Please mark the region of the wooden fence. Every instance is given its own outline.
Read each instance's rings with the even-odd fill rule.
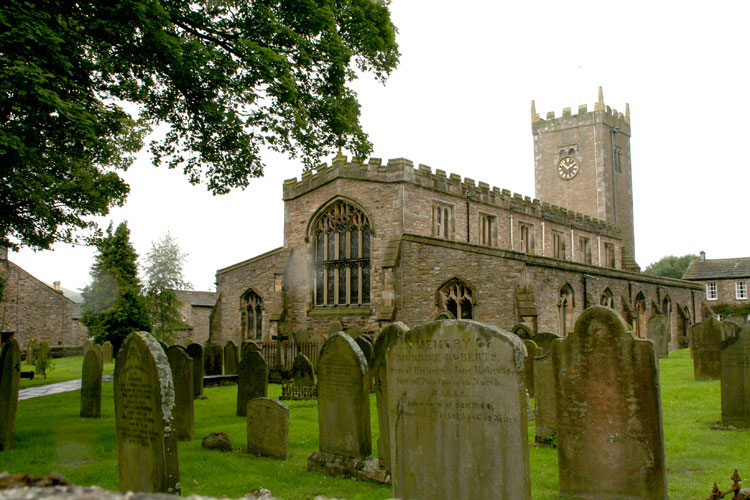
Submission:
[[[294,360],[298,353],[304,354],[311,362],[317,372],[317,364],[322,343],[312,342],[284,342],[284,346],[285,361],[283,369],[291,370]],[[268,364],[270,368],[280,368],[276,366],[277,342],[273,341],[271,342],[263,342],[259,343],[262,355]]]

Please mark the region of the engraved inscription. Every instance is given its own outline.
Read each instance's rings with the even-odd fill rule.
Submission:
[[[155,405],[154,383],[146,379],[146,375],[143,369],[132,367],[126,373],[120,389],[123,403],[121,411],[122,417],[119,429],[122,437],[130,442],[143,447],[149,447],[158,439],[157,424],[153,409]]]
[[[345,395],[354,395],[361,391],[361,384],[353,374],[358,373],[358,367],[351,359],[347,359],[331,357],[319,368],[319,378],[320,382],[319,391],[319,397],[330,398],[336,398]]]

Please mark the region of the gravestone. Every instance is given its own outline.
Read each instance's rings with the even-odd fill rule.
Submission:
[[[722,424],[745,428],[750,427],[750,325],[746,325],[736,337],[727,339],[722,343],[721,352],[721,404]]]
[[[17,341],[12,338],[2,344],[0,348],[0,450],[7,450],[13,448],[13,439],[18,401],[18,396],[21,367],[20,350]]]
[[[289,425],[289,408],[284,404],[270,398],[262,397],[249,400],[246,407],[247,418],[247,451],[254,454],[273,457],[285,460],[289,459],[288,447]]]
[[[26,360],[26,364],[33,365],[35,362],[35,358],[36,354],[35,351],[37,344],[35,340],[31,339],[28,343],[27,347]]]
[[[102,357],[103,363],[107,364],[111,364],[113,361],[113,347],[110,341],[105,341],[102,345]]]
[[[344,328],[342,324],[339,320],[334,320],[329,323],[328,332],[329,336],[335,333],[342,331],[344,331]]]
[[[180,493],[180,483],[174,415],[174,387],[167,357],[156,339],[146,332],[133,332],[127,336],[117,354],[114,377],[114,391],[118,452],[119,486],[121,491],[147,492]]]
[[[95,351],[97,355],[100,365],[100,369],[103,370],[103,356],[102,347],[98,344],[94,343],[91,348],[91,350]]]
[[[312,363],[303,353],[298,353],[294,361],[292,371],[292,377],[295,384],[301,386],[311,386],[315,385],[314,370]]]
[[[93,347],[94,343],[91,339],[87,339],[83,344],[83,355],[85,358],[86,353]]]
[[[50,347],[48,342],[44,341],[39,343],[37,347],[37,353],[36,360],[40,365],[40,370],[35,369],[36,375],[43,375],[46,379],[46,372],[50,357]]]
[[[541,354],[541,349],[531,340],[523,340],[523,344],[525,345],[527,353],[524,359],[524,383],[530,397],[535,397],[535,387],[534,368],[535,358]]]
[[[556,397],[557,375],[551,353],[547,352],[544,356],[535,358],[533,365],[533,370],[535,382],[535,442],[543,444],[556,445],[557,421],[557,402]]]
[[[742,316],[738,315],[731,314],[722,320],[725,322],[730,322],[735,324],[741,328],[746,324],[746,320]]]
[[[671,339],[671,335],[669,329],[669,323],[667,317],[662,314],[656,314],[649,319],[647,323],[647,338],[655,343],[655,352],[659,358],[667,358],[669,353],[669,343]]]
[[[177,345],[168,348],[166,353],[172,375],[175,397],[175,430],[177,439],[187,441],[194,439],[194,364],[186,349]]]
[[[470,499],[510,498],[531,499],[526,413],[527,400],[522,378],[524,351],[522,341],[515,335],[474,321],[453,320],[432,322],[406,332],[404,336],[393,341],[387,351],[386,362],[393,496],[399,498],[427,498],[434,500],[463,498]]]
[[[226,374],[238,374],[238,351],[237,347],[234,342],[230,340],[226,344],[224,348],[224,361],[225,365],[224,372]]]
[[[734,331],[730,326],[723,324],[713,316],[708,316],[702,323],[698,323],[692,326],[689,331],[691,353],[693,360],[695,380],[720,379],[721,375],[720,359],[721,343],[725,340],[733,335]]]
[[[373,347],[373,363],[371,368],[377,407],[379,432],[377,442],[377,447],[381,466],[390,472],[390,441],[387,382],[386,365],[386,359],[389,346],[404,335],[409,329],[403,322],[395,322],[385,327],[378,336]]]
[[[558,335],[553,333],[545,332],[534,334],[531,340],[533,340],[541,350],[541,355],[545,355],[550,349],[552,342],[557,339],[562,338]]]
[[[667,498],[666,466],[658,368],[653,342],[643,339],[636,339],[629,327],[616,311],[602,306],[594,306],[585,310],[577,320],[574,330],[563,340],[553,343],[551,353],[557,374],[557,434],[560,495],[578,498],[641,499],[658,500]]]
[[[359,337],[364,334],[364,330],[361,328],[357,326],[351,326],[346,332],[349,336],[356,340]]]
[[[249,400],[267,396],[268,378],[268,369],[267,364],[262,355],[259,351],[252,351],[240,362],[239,369],[237,396],[237,408],[236,412],[237,416],[246,416],[247,404]]]
[[[435,321],[446,320],[451,320],[455,319],[454,315],[449,311],[445,310],[439,312],[437,316],[435,317]]]
[[[529,326],[523,323],[519,323],[514,326],[511,331],[513,333],[519,337],[523,340],[529,340],[533,339],[533,333]]]
[[[81,387],[81,399],[80,416],[84,418],[101,418],[102,377],[102,368],[101,355],[95,348],[90,348],[84,356],[82,368]]]
[[[245,340],[242,345],[242,354],[240,359],[242,359],[246,356],[248,352],[256,351],[261,352],[261,347],[255,341],[249,340]]]
[[[203,395],[204,364],[204,350],[202,345],[193,342],[192,344],[188,345],[186,349],[188,354],[191,358],[193,363],[193,370],[194,382],[193,386],[194,390],[194,397],[197,398]]]
[[[372,357],[372,344],[370,340],[366,337],[361,334],[359,337],[353,338],[362,351],[364,355],[369,367]]]
[[[211,343],[207,343],[204,348],[205,375],[221,375],[223,367],[223,350],[219,345]]]

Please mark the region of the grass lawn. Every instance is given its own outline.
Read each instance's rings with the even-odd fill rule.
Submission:
[[[196,401],[196,440],[179,444],[180,470],[183,495],[196,494],[237,498],[262,486],[283,499],[309,499],[319,494],[342,499],[365,499],[380,500],[391,497],[391,487],[305,471],[307,456],[318,447],[316,402],[286,402],[290,407],[290,460],[286,462],[248,455],[242,451],[246,444],[245,418],[234,416],[236,386],[204,389],[208,399]],[[692,364],[688,350],[670,352],[670,359],[660,360],[663,410],[670,498],[684,500],[706,498],[715,480],[724,491],[731,485],[729,478],[735,468],[750,479],[750,432],[710,430],[710,424],[720,418],[720,381],[693,381]],[[0,452],[0,471],[24,472],[36,475],[59,472],[78,485],[96,485],[117,491],[117,468],[112,383],[103,387],[102,419],[82,419],[78,417],[80,397],[78,391],[19,402],[14,449]],[[550,448],[531,447],[530,452],[533,499],[557,499],[557,451]],[[213,431],[227,432],[236,450],[232,453],[202,450],[199,439]],[[372,398],[373,451],[376,455],[377,422],[374,397]],[[280,387],[272,384],[269,396],[278,398]],[[534,436],[534,423],[529,422],[529,436]]]
[[[53,364],[52,369],[48,369],[46,379],[40,375],[36,375],[33,380],[22,378],[19,383],[21,389],[71,380],[81,378],[83,360],[83,356],[73,356],[75,357],[55,358],[51,360]],[[114,372],[114,363],[103,364],[103,373],[105,374]],[[34,371],[34,366],[23,361],[21,362],[21,371]]]

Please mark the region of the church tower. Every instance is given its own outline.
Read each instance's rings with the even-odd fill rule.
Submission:
[[[635,259],[634,245],[633,202],[630,145],[630,112],[628,103],[624,114],[605,106],[601,86],[593,112],[588,110],[586,105],[580,105],[575,116],[571,112],[571,108],[564,108],[561,117],[556,117],[554,112],[548,112],[544,120],[538,115],[532,100],[532,130],[534,138],[535,197],[545,202],[556,205],[615,224],[622,230],[622,254],[623,270],[640,271]]]

